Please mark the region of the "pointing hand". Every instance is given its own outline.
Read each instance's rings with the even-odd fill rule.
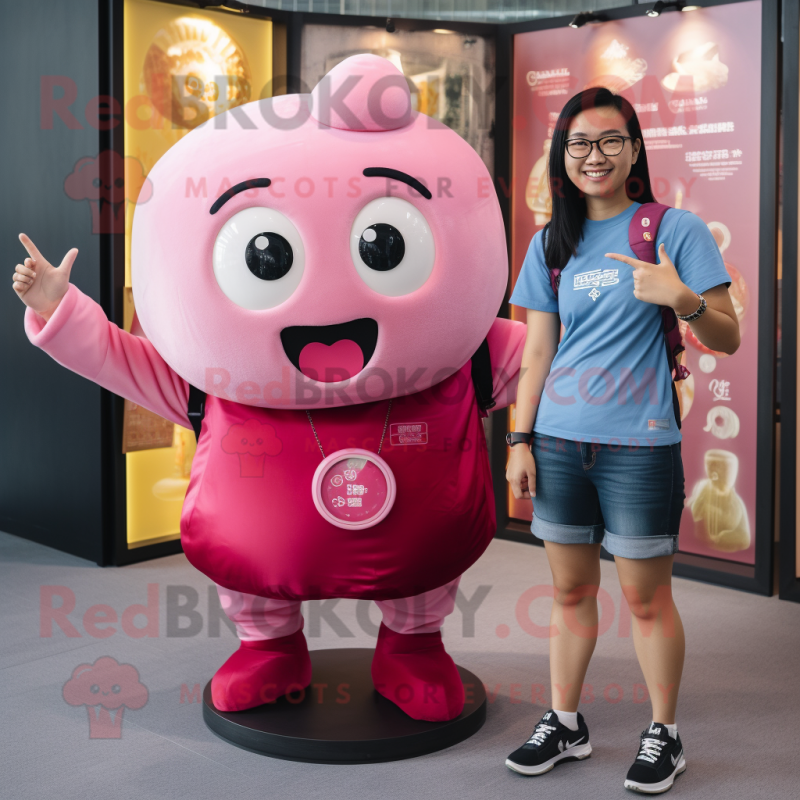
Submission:
[[[42,255],[29,237],[22,232],[18,237],[30,256],[21,264],[17,264],[13,277],[13,288],[25,305],[31,308],[47,321],[53,313],[68,290],[71,269],[78,253],[76,248],[69,250],[58,267],[51,265]]]

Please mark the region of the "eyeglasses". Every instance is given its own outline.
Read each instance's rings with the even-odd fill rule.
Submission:
[[[597,140],[578,139],[580,138],[566,140],[566,146],[567,152],[574,158],[586,158],[591,154],[593,145],[597,143],[599,152],[606,156],[612,156],[619,155],[622,151],[625,140],[632,140],[632,137],[622,136],[607,136]]]

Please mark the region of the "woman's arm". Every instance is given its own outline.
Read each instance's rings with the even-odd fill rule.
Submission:
[[[527,433],[532,432],[542,392],[558,347],[560,324],[558,313],[533,310],[527,310],[527,330],[520,371],[515,408],[515,431]],[[535,462],[529,447],[518,443],[511,450],[506,476],[516,499],[528,499],[535,494]]]
[[[740,334],[738,320],[726,285],[718,285],[702,293],[707,303],[707,309],[701,317],[688,323],[693,333],[701,343],[710,349],[729,354],[735,353],[740,344]],[[673,307],[676,313],[685,316],[695,312],[699,305],[698,296],[686,286],[684,295]]]
[[[642,301],[673,308],[680,315],[688,315],[697,310],[700,303],[698,296],[681,279],[673,263],[667,255],[665,247],[662,243],[658,250],[659,264],[653,264],[619,254],[606,253],[606,257],[625,263],[633,267],[634,285],[634,296]],[[701,317],[688,324],[701,343],[712,350],[732,354],[739,348],[740,338],[738,321],[726,286],[721,284],[703,292],[708,307]]]

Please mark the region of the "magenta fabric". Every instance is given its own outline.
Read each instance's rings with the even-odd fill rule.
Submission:
[[[494,501],[486,443],[470,376],[470,363],[432,389],[393,400],[389,426],[381,454],[395,475],[398,497],[388,517],[372,527],[353,531],[332,526],[314,508],[311,489],[314,472],[322,458],[305,412],[255,408],[207,397],[205,418],[181,520],[183,550],[193,565],[219,585],[251,594],[295,600],[332,597],[387,599],[420,594],[455,579],[482,554],[495,533]],[[326,456],[345,446],[377,451],[389,401],[311,412]],[[392,444],[392,426],[419,426],[428,433],[426,444]]]
[[[312,667],[305,638],[301,630],[281,638],[255,641],[242,641],[238,650],[232,654],[212,678],[211,687],[212,701],[217,709],[228,712],[244,710],[275,701],[287,692],[291,694],[305,689],[311,683]]]
[[[658,256],[656,250],[656,239],[661,221],[670,207],[660,203],[654,202],[642,204],[636,211],[629,225],[629,241],[631,248],[638,259],[653,264],[658,263]],[[685,351],[676,313],[670,306],[660,306],[671,374],[675,381],[684,380],[690,376],[689,369],[680,363],[679,356]],[[643,235],[649,233],[649,239]]]
[[[411,597],[444,585],[460,576],[485,551],[495,532],[494,499],[485,438],[467,362],[458,372],[426,390],[394,399],[382,453],[397,479],[397,502],[387,518],[375,526],[362,531],[345,531],[326,522],[312,504],[311,479],[322,458],[305,411],[258,408],[209,396],[204,422],[181,519],[182,544],[191,563],[220,586],[249,594],[292,600],[331,597],[360,597],[378,600]],[[109,322],[100,307],[73,285],[48,323],[29,309],[24,320],[29,339],[66,367],[188,428],[188,384],[170,369],[148,340],[126,333]],[[345,446],[376,450],[385,419],[388,400],[311,412],[326,455]],[[514,397],[526,327],[507,320],[496,320],[487,338],[492,358],[496,407],[503,408]],[[419,444],[393,444],[401,425],[420,426],[426,442]]]
[[[462,712],[465,700],[464,687],[455,664],[444,648],[441,633],[399,634],[381,624],[371,670],[373,682],[377,691],[398,706],[407,714],[415,719],[431,721],[443,721],[453,719]]]
[[[663,204],[653,202],[642,204],[635,212],[629,226],[629,244],[638,259],[650,263],[657,263],[656,242],[657,233],[662,219],[669,207]],[[645,232],[650,235],[649,239],[644,236]]]

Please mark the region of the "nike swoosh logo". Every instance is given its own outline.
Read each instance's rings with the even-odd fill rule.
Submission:
[[[582,741],[584,737],[582,737],[577,740],[571,743],[566,743],[566,749],[570,749],[578,744]]]
[[[678,762],[682,755],[682,751],[681,751],[676,755],[678,756],[670,756],[673,766],[676,766]]]

